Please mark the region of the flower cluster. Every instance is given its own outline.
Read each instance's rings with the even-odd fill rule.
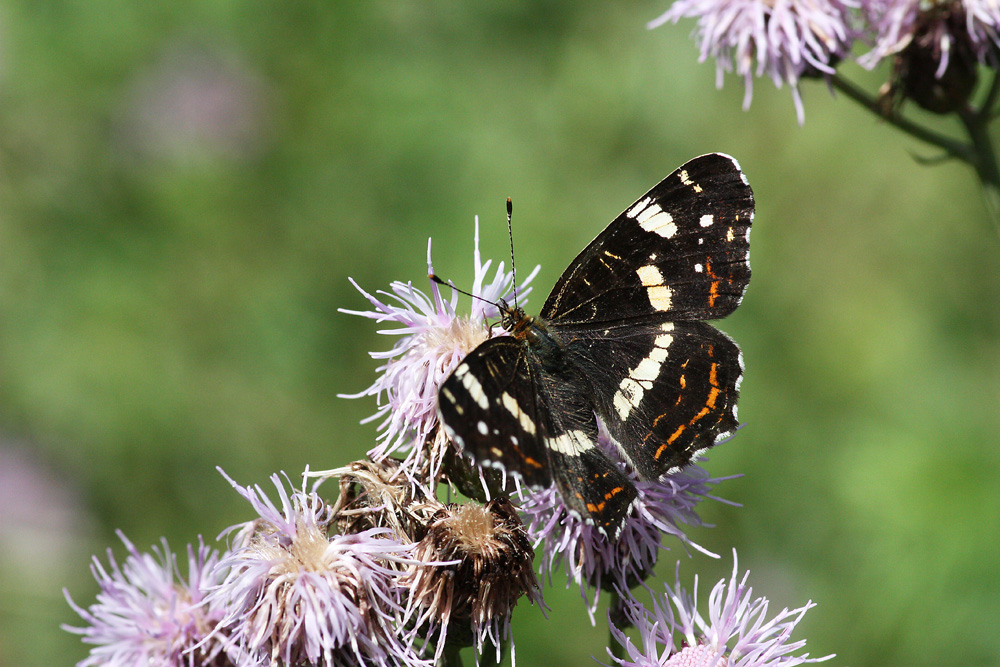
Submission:
[[[683,526],[703,525],[695,509],[719,482],[695,465],[657,480],[641,480],[620,457],[618,447],[601,427],[597,445],[637,489],[621,530],[612,539],[574,511],[554,488],[523,488],[501,470],[476,468],[450,439],[437,418],[437,393],[442,383],[476,344],[505,332],[490,326],[499,300],[513,294],[513,275],[500,266],[488,282],[489,262],[481,262],[477,246],[471,315],[458,315],[456,295],[447,301],[432,280],[427,294],[409,283],[395,283],[378,298],[362,290],[376,310],[354,313],[397,326],[386,331],[400,338],[390,352],[373,355],[384,360],[377,381],[363,394],[379,397],[380,443],[363,459],[333,470],[305,473],[301,490],[279,475],[272,476],[276,502],[259,486],[242,486],[225,477],[250,506],[256,518],[223,531],[229,546],[223,553],[189,547],[188,578],[182,580],[166,543],[150,557],[122,538],[131,554],[120,568],[112,558],[109,570],[94,560],[94,571],[103,591],[87,610],[70,602],[88,625],[69,629],[96,646],[81,666],[149,664],[158,667],[298,665],[408,667],[454,664],[459,649],[472,646],[477,657],[494,650],[497,663],[511,640],[511,617],[520,598],[545,610],[533,562],[536,548],[549,579],[561,567],[587,600],[592,623],[600,590],[612,591],[624,604],[622,622],[638,626],[646,644],[667,643],[671,631],[747,667],[780,663],[744,660],[744,656],[784,655],[800,646],[785,642],[793,622],[781,615],[770,625],[760,625],[767,602],[746,603],[741,581],[725,614],[712,614],[708,623],[680,603],[680,588],[671,594],[681,621],[664,626],[665,602],[647,612],[628,592],[651,577],[666,534],[696,550],[705,551],[686,536]],[[443,502],[437,496],[442,484],[473,499],[465,503]],[[322,483],[336,477],[339,495],[331,504],[319,493]]]
[[[932,112],[948,113],[965,107],[976,81],[976,66],[980,63],[996,67],[1000,40],[1000,5],[989,0],[676,0],[667,11],[648,25],[653,28],[685,18],[697,18],[697,38],[701,62],[714,57],[717,68],[717,85],[721,87],[724,73],[734,71],[745,80],[744,109],[751,103],[753,77],[768,75],[779,88],[786,82],[791,88],[800,125],[805,117],[799,86],[800,79],[811,77],[832,78],[839,64],[859,45],[869,49],[857,58],[861,66],[871,69],[888,60],[894,69],[883,93],[891,105],[906,97]]]

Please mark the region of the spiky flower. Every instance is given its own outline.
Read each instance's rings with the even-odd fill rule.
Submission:
[[[78,663],[78,667],[130,667],[141,664],[156,667],[206,666],[228,664],[222,652],[222,634],[208,639],[223,614],[214,607],[206,604],[206,593],[220,580],[216,570],[219,555],[199,541],[198,547],[189,545],[187,550],[188,574],[186,579],[180,575],[176,555],[171,552],[165,539],[151,554],[140,552],[122,533],[117,532],[129,554],[120,567],[109,548],[108,553],[109,567],[105,568],[95,556],[91,569],[101,588],[95,603],[84,609],[75,604],[66,592],[67,601],[88,625],[84,627],[62,626],[67,630],[82,636],[84,642],[95,645],[87,658]]]
[[[374,383],[363,392],[345,397],[377,396],[378,409],[367,421],[380,419],[380,444],[368,453],[376,462],[397,452],[405,453],[404,472],[415,475],[424,470],[429,472],[420,477],[434,477],[439,468],[447,445],[446,439],[438,428],[436,410],[438,388],[467,354],[491,335],[487,320],[499,316],[496,301],[512,296],[512,274],[505,271],[501,261],[491,282],[487,280],[492,261],[480,261],[478,219],[475,231],[473,298],[469,315],[461,316],[457,314],[458,293],[453,291],[450,301],[444,299],[437,284],[429,280],[429,295],[408,282],[393,281],[390,292],[379,291],[375,297],[351,281],[375,308],[370,311],[340,310],[346,313],[358,315],[399,326],[378,332],[401,337],[389,351],[370,353],[373,358],[386,360],[378,369],[380,374]],[[530,289],[523,289],[537,271],[537,267],[518,289],[518,297],[522,304]],[[432,275],[431,245],[428,241],[427,259],[428,271]]]
[[[412,635],[403,631],[399,564],[406,562],[410,548],[386,537],[388,529],[373,529],[357,534],[328,536],[331,511],[316,494],[295,490],[289,495],[277,474],[271,477],[281,501],[280,509],[271,502],[260,487],[241,487],[229,480],[260,516],[256,521],[232,527],[228,532],[236,533],[234,550],[218,564],[226,577],[210,597],[228,611],[221,624],[230,634],[229,647],[249,659],[266,659],[272,663],[291,664],[400,666],[425,665],[412,650]]]
[[[892,59],[892,73],[888,84],[882,91],[883,98],[890,104],[896,104],[904,98],[911,99],[927,110],[942,114],[965,109],[976,84],[978,62],[997,64],[997,27],[1000,22],[1000,9],[993,3],[976,0],[955,0],[925,3],[918,0],[867,0],[863,6],[864,15],[874,34],[874,44],[871,51],[859,58],[860,64],[872,69],[888,57]]]
[[[538,491],[523,491],[521,509],[525,515],[529,534],[536,545],[542,548],[541,567],[551,573],[565,566],[568,578],[579,585],[593,623],[601,590],[628,589],[643,581],[651,575],[661,548],[663,534],[675,536],[685,545],[709,553],[688,538],[683,527],[704,525],[696,511],[696,506],[706,498],[727,502],[711,494],[712,487],[728,478],[710,478],[707,472],[697,465],[691,465],[661,480],[643,481],[621,461],[605,430],[600,428],[598,443],[611,459],[616,461],[636,488],[637,496],[617,538],[610,540],[593,525],[567,508],[560,493],[553,487]]]
[[[732,578],[717,582],[709,595],[707,616],[703,616],[697,609],[697,576],[693,595],[683,588],[676,574],[674,587],[667,586],[664,595],[654,595],[651,610],[631,598],[623,598],[626,624],[634,625],[639,631],[642,646],[636,646],[619,626],[611,621],[610,630],[615,639],[624,647],[627,657],[613,659],[622,667],[793,667],[800,664],[824,661],[834,657],[809,658],[808,654],[792,655],[805,646],[805,640],[789,641],[796,625],[814,604],[810,601],[794,610],[783,609],[768,620],[769,601],[763,597],[752,598],[752,588],[746,585],[749,571],[739,580],[735,549]]]
[[[406,580],[410,593],[409,615],[417,617],[416,625],[430,628],[429,635],[436,635],[438,658],[447,643],[459,647],[473,644],[480,653],[487,639],[496,647],[499,662],[501,646],[509,639],[511,614],[518,599],[526,594],[531,603],[542,604],[539,586],[532,567],[534,553],[522,523],[510,502],[505,498],[498,498],[483,506],[476,504],[449,505],[437,513],[428,524],[426,534],[414,551],[415,564]]]
[[[697,38],[701,63],[712,57],[716,62],[717,86],[721,88],[725,72],[734,72],[745,80],[744,109],[748,109],[751,101],[754,76],[769,76],[778,88],[787,83],[792,92],[799,123],[804,122],[804,110],[798,86],[802,77],[833,75],[836,64],[849,53],[857,35],[852,26],[851,10],[857,6],[855,0],[676,0],[668,11],[648,24],[653,28],[685,18],[697,18]]]
[[[337,502],[333,509],[335,520],[340,533],[345,534],[363,532],[372,528],[388,528],[396,541],[406,544],[420,541],[426,532],[426,527],[436,513],[445,508],[444,504],[421,486],[411,484],[405,476],[399,474],[400,462],[389,457],[380,461],[357,461],[341,468],[323,471],[316,471],[308,474],[321,480],[338,476],[340,491]]]

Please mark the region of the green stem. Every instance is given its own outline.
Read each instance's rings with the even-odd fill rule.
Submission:
[[[980,108],[979,113],[984,122],[988,122],[992,117],[993,113],[993,108],[1000,93],[1000,72],[994,72],[990,88],[987,93]]]
[[[881,104],[874,98],[851,82],[835,74],[830,79],[832,85],[838,90],[899,129],[914,137],[943,150],[950,156],[974,165],[976,158],[973,148],[955,140],[913,122]]]
[[[833,75],[831,79],[832,86],[899,129],[914,137],[943,150],[950,156],[964,161],[975,169],[981,183],[987,208],[996,231],[1000,235],[1000,168],[988,129],[994,106],[1000,94],[1000,75],[995,76],[979,110],[970,107],[958,113],[970,139],[970,144],[960,142],[910,121],[894,110],[881,104],[866,92],[838,75]]]
[[[1000,235],[1000,169],[998,165],[997,156],[988,129],[990,106],[984,103],[982,110],[978,112],[970,108],[960,112],[959,116],[969,135],[974,157],[972,163],[981,181],[987,208],[996,231]]]
[[[452,644],[446,644],[438,664],[442,667],[463,667],[463,662],[460,654],[461,648]]]

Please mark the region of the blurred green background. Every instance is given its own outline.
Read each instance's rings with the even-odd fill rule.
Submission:
[[[676,166],[697,154],[722,150],[739,158],[757,194],[752,283],[743,306],[722,325],[743,347],[747,368],[739,414],[747,426],[705,464],[713,475],[745,474],[717,491],[743,508],[707,505],[702,516],[717,527],[692,532],[695,539],[724,557],[683,559],[682,578],[701,573],[701,595],[730,570],[733,546],[755,589],[779,607],[819,602],[797,629],[813,656],[837,653],[840,666],[992,665],[1000,663],[1000,248],[970,169],[954,162],[926,168],[911,158],[935,154],[813,82],[805,83],[806,124],[797,127],[790,93],[758,80],[751,111],[741,111],[742,82],[730,77],[719,93],[712,64],[698,64],[690,22],[653,31],[644,28],[668,3],[445,2],[293,3],[78,0],[4,4],[0,13],[0,665],[69,665],[85,657],[87,648],[58,625],[78,621],[61,597],[63,586],[84,606],[95,598],[89,555],[125,552],[112,531],[119,527],[143,550],[165,535],[175,548],[249,517],[249,508],[214,470],[219,465],[241,483],[263,483],[272,471],[332,468],[362,455],[373,442],[375,425],[359,425],[375,402],[337,399],[370,384],[376,364],[366,354],[391,345],[372,322],[336,312],[366,306],[346,277],[373,291],[396,279],[424,284],[426,239],[433,235],[436,270],[461,285],[470,285],[473,215],[482,216],[484,256],[507,259],[503,198],[513,196],[518,265],[540,265],[534,308],[568,262],[611,218]],[[550,616],[526,606],[514,617],[518,664],[560,666],[605,661],[606,630],[590,628],[575,591],[546,590]],[[846,64],[843,70],[873,91],[886,77]],[[663,574],[672,576],[675,551],[663,554]]]

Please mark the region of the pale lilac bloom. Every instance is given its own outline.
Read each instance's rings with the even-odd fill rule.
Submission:
[[[739,580],[735,549],[732,578],[717,582],[709,595],[707,616],[702,616],[697,609],[697,575],[692,595],[679,582],[679,564],[674,587],[667,586],[664,595],[654,595],[651,610],[629,597],[623,597],[625,617],[639,630],[642,646],[636,646],[623,630],[610,623],[611,633],[628,654],[626,658],[611,657],[623,667],[792,667],[796,665],[825,661],[835,656],[809,658],[808,654],[792,655],[806,645],[805,640],[790,641],[791,635],[796,625],[814,604],[810,601],[794,610],[783,609],[771,619],[767,618],[769,603],[765,597],[752,598],[752,588],[746,585],[749,571]]]
[[[711,487],[729,478],[711,478],[705,470],[696,465],[690,465],[660,480],[643,481],[623,464],[602,426],[598,442],[611,459],[616,461],[636,488],[637,496],[618,536],[610,540],[592,523],[567,508],[560,493],[553,487],[537,491],[522,490],[521,510],[536,548],[541,547],[541,571],[551,574],[565,565],[568,581],[579,585],[593,624],[601,589],[627,589],[649,577],[657,560],[663,534],[675,536],[685,545],[714,556],[687,537],[681,525],[705,526],[694,509],[705,498],[727,502],[711,494]]]
[[[859,64],[868,69],[874,69],[883,59],[900,51],[910,43],[914,35],[920,10],[920,0],[866,0],[861,8],[873,35],[874,43],[871,50],[858,58]],[[941,76],[947,67],[947,57],[946,55],[936,75]],[[949,52],[946,47],[943,53]]]
[[[78,663],[78,667],[132,667],[137,664],[152,667],[176,667],[213,664],[222,649],[222,639],[206,641],[221,617],[221,612],[206,604],[206,592],[220,580],[215,571],[219,556],[200,541],[197,547],[189,545],[187,550],[188,574],[185,580],[179,572],[176,555],[171,552],[166,541],[162,541],[161,548],[153,547],[153,553],[141,553],[119,530],[118,535],[130,553],[120,567],[109,548],[107,570],[95,556],[91,569],[101,588],[95,603],[84,609],[75,604],[66,592],[68,603],[88,623],[86,627],[63,626],[66,630],[82,636],[84,642],[95,645],[87,658]]]
[[[871,50],[857,60],[863,66],[872,70],[884,59],[900,52],[908,46],[920,30],[922,21],[934,21],[934,53],[940,58],[934,75],[940,79],[947,70],[952,54],[962,42],[967,42],[980,62],[995,65],[1000,44],[1000,7],[995,0],[966,0],[926,4],[918,0],[866,0],[862,6],[865,17],[873,33],[874,44]],[[949,13],[957,14],[959,21],[951,22],[946,20]]]
[[[358,394],[342,396],[350,398],[377,396],[378,408],[365,422],[380,419],[380,444],[367,453],[374,460],[379,461],[397,452],[405,452],[404,469],[412,474],[421,466],[425,440],[436,434],[439,441],[431,451],[430,470],[432,478],[439,468],[445,445],[444,435],[437,427],[437,395],[439,387],[466,355],[493,334],[504,333],[492,330],[487,321],[500,315],[495,302],[513,299],[513,277],[500,262],[491,281],[487,282],[492,260],[481,262],[478,217],[475,224],[474,277],[470,293],[474,295],[469,315],[458,315],[457,308],[459,294],[453,290],[450,300],[444,300],[437,284],[429,280],[429,295],[411,284],[395,281],[391,284],[391,292],[380,291],[373,296],[351,281],[376,309],[371,311],[339,310],[399,326],[378,332],[401,337],[389,351],[370,353],[373,358],[387,360],[377,370],[381,373],[369,388]],[[522,305],[531,289],[522,289],[537,274],[538,266],[517,288],[518,304]],[[429,239],[427,253],[428,273],[434,273],[431,261],[431,244]]]
[[[1000,4],[995,0],[963,0],[962,4],[965,10],[967,27],[971,41],[981,62],[995,66],[998,64],[997,51],[1000,47]]]
[[[710,57],[716,60],[717,86],[721,89],[725,72],[734,72],[745,81],[744,109],[748,109],[752,98],[753,77],[769,76],[779,89],[786,82],[792,92],[799,123],[804,123],[804,110],[798,85],[803,76],[828,76],[834,74],[836,64],[849,53],[857,35],[852,25],[851,9],[858,7],[856,0],[676,0],[667,12],[648,24],[650,29],[685,18],[697,18],[697,40],[701,52],[699,61],[704,62]]]
[[[250,663],[262,660],[284,664],[361,665],[430,667],[428,662],[419,659],[412,646],[413,636],[401,627],[402,608],[399,565],[406,563],[411,548],[386,537],[389,529],[372,529],[357,534],[328,536],[331,510],[316,494],[295,490],[289,495],[277,474],[271,477],[280,497],[280,508],[273,503],[259,486],[241,487],[229,480],[260,516],[257,520],[231,527],[226,533],[235,533],[234,548],[217,566],[226,577],[211,595],[211,600],[228,611],[220,626],[229,634],[227,649]]]

